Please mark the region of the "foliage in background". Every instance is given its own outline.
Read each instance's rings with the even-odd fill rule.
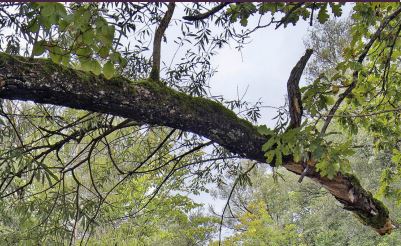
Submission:
[[[401,233],[396,230],[391,235],[379,236],[369,228],[359,223],[357,217],[352,217],[325,191],[323,187],[317,186],[309,180],[305,179],[301,184],[297,182],[298,177],[292,174],[279,169],[275,172],[280,172],[279,177],[275,179],[271,170],[262,166],[254,170],[250,175],[252,182],[251,186],[238,187],[231,198],[230,209],[233,213],[226,212],[225,226],[232,229],[233,235],[225,238],[222,245],[339,245],[375,245],[388,246],[401,244]],[[352,158],[352,169],[361,178],[360,182],[372,192],[379,195],[380,191],[380,174],[389,167],[389,153],[381,152],[372,157],[372,147],[363,147],[357,149]],[[395,218],[400,218],[401,212],[398,197],[388,197],[384,201]],[[367,135],[361,134],[355,144],[366,144]],[[232,187],[228,184],[222,191],[220,195],[225,198]]]

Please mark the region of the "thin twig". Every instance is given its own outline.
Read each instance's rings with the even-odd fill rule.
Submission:
[[[278,29],[281,25],[286,23],[286,22],[289,18],[293,12],[294,12],[301,7],[304,3],[305,2],[302,2],[298,3],[286,13],[286,15],[280,20],[278,24],[277,24],[275,29]]]
[[[339,115],[320,115],[323,117],[334,117],[351,118],[357,118],[368,117],[382,114],[395,112],[399,112],[401,111],[401,107],[397,108],[391,109],[389,109],[376,112],[362,114],[346,115],[343,114]]]
[[[76,210],[75,219],[74,224],[72,230],[71,237],[69,245],[71,246],[73,243],[75,238],[75,234],[76,226],[78,221],[79,215],[79,189],[80,185],[79,184],[77,185],[76,194],[75,202]]]
[[[221,215],[219,229],[219,246],[221,246],[221,241],[222,227],[224,218],[224,214],[226,210],[229,206],[229,203],[232,196],[237,185],[238,184],[240,175],[239,175],[235,180],[230,192],[223,210]],[[258,163],[259,162],[254,162],[252,166],[243,173],[241,175],[245,175],[249,173]]]

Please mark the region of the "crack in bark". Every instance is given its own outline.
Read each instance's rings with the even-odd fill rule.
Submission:
[[[303,55],[296,65],[292,70],[289,78],[287,84],[287,89],[289,106],[290,120],[289,128],[295,128],[300,127],[303,113],[303,109],[300,89],[299,88],[299,83],[305,67],[307,63],[313,52],[313,49],[307,49],[304,56]]]
[[[290,73],[290,76],[287,82],[287,88],[290,118],[290,121],[288,129],[300,127],[302,119],[303,111],[302,99],[299,84],[301,78],[304,70],[308,61],[313,53],[313,49],[307,49],[304,56],[302,56]],[[298,181],[300,184],[307,173],[310,167],[309,167],[308,163],[303,163],[304,169]]]
[[[221,104],[207,99],[194,97],[173,90],[151,80],[133,82],[121,77],[108,80],[103,77],[92,74],[63,67],[44,59],[29,59],[0,53],[0,77],[4,79],[4,86],[0,93],[0,98],[15,100],[32,101],[110,114],[131,119],[139,122],[170,127],[199,134],[219,144],[228,150],[245,158],[261,162],[265,162],[262,146],[268,139],[264,136],[260,135],[252,124],[240,118]],[[353,175],[338,173],[332,180],[321,176],[312,166],[306,175],[326,188],[337,200],[343,204],[345,209],[350,210],[360,218],[363,223],[373,228],[380,234],[390,233],[393,227],[388,211],[385,206],[362,187]],[[285,156],[283,159],[284,167],[288,170],[299,175],[303,172],[303,165],[294,162],[292,156]]]

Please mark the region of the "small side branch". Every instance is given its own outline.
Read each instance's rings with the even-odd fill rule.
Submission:
[[[306,175],[308,174],[309,170],[310,169],[308,164],[306,162],[304,165],[303,163],[303,167],[304,169],[300,176],[298,180],[298,183],[302,183],[303,180]]]
[[[287,82],[287,89],[289,106],[290,122],[288,129],[300,127],[301,126],[303,111],[302,100],[299,85],[300,80],[307,63],[313,53],[313,49],[307,49],[304,56],[302,56],[290,73],[290,76]],[[307,163],[305,167],[304,165],[304,170],[301,175],[298,181],[300,184],[307,173],[309,169]]]
[[[352,82],[348,88],[341,94],[339,96],[337,100],[329,112],[327,117],[323,125],[321,132],[322,136],[325,133],[332,119],[342,102],[352,91],[355,87],[356,87],[359,75],[359,71],[355,71],[354,70],[352,78],[353,76]],[[365,46],[363,51],[358,58],[357,62],[361,64],[362,64],[374,42],[379,38],[382,32],[387,26],[391,20],[395,19],[401,12],[401,7],[396,10],[390,15],[385,18],[385,19],[376,31],[372,36],[368,43]]]
[[[174,12],[175,7],[175,3],[172,2],[168,4],[168,8],[165,14],[156,30],[154,38],[153,47],[153,61],[152,68],[150,76],[151,79],[155,81],[159,81],[160,79],[160,71],[161,49],[161,42],[164,34],[170,22]]]
[[[299,82],[301,78],[302,74],[307,63],[313,52],[313,49],[307,49],[305,55],[301,57],[301,58],[296,65],[292,70],[289,78],[287,82],[287,89],[289,105],[290,121],[289,128],[295,128],[300,126],[303,112],[300,89],[299,88]]]
[[[215,14],[230,4],[232,3],[230,2],[223,2],[225,3],[220,3],[220,4],[214,7],[208,11],[207,12],[192,16],[184,16],[183,19],[189,21],[197,21],[201,20],[206,19]]]
[[[278,23],[275,28],[276,29],[278,29],[281,25],[286,24],[288,20],[295,11],[300,8],[304,5],[304,2],[300,2],[296,4],[286,13],[286,14]]]

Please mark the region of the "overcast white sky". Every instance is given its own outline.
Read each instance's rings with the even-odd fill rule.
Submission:
[[[252,35],[252,42],[246,46],[242,51],[242,57],[240,52],[236,50],[234,45],[226,47],[220,50],[218,55],[212,60],[218,71],[210,81],[211,91],[213,95],[222,95],[227,99],[237,99],[237,86],[240,93],[241,94],[247,90],[244,100],[255,102],[260,98],[264,105],[275,106],[280,106],[284,104],[286,93],[286,83],[291,70],[305,51],[303,40],[306,36],[308,28],[308,23],[304,22],[300,22],[295,26],[290,25],[286,29],[281,28],[275,31],[273,27],[260,30]],[[202,194],[198,196],[191,196],[196,202],[205,203],[207,206],[212,205],[216,212],[222,211],[226,201],[214,198],[207,194]],[[261,112],[262,116],[258,123],[274,126],[272,119],[276,114],[276,110],[265,108]]]
[[[240,93],[247,91],[244,99],[248,101],[256,101],[260,98],[264,105],[275,106],[280,106],[284,104],[284,100],[286,93],[286,83],[291,70],[305,51],[303,40],[307,33],[308,23],[301,22],[295,26],[290,25],[285,29],[281,28],[276,30],[272,27],[260,30],[252,35],[252,42],[246,46],[242,51],[242,55],[233,47],[227,46],[220,51],[218,56],[213,60],[218,68],[218,72],[212,79],[210,84],[213,94],[220,94],[227,98],[235,99],[237,96],[237,86]],[[271,119],[276,115],[276,110],[264,108],[261,113],[262,117],[258,123],[263,124],[272,123]]]
[[[231,47],[227,46],[218,52],[220,53],[213,59],[213,63],[217,66],[218,73],[210,80],[211,91],[213,95],[222,95],[227,99],[237,99],[237,87],[240,95],[247,90],[244,100],[255,102],[260,98],[264,105],[275,106],[281,106],[285,103],[286,89],[286,83],[291,70],[305,51],[303,40],[306,36],[309,25],[305,22],[301,22],[295,26],[291,25],[284,29],[282,28],[276,30],[272,27],[257,31],[252,36],[252,42],[244,47],[242,54],[236,50],[234,45]],[[216,212],[222,212],[227,200],[216,199],[207,194],[202,194],[198,196],[190,196],[197,202],[203,203],[207,206],[212,206]],[[267,124],[273,127],[275,122],[272,119],[277,113],[275,109],[267,108],[262,108],[259,124]],[[223,230],[223,236],[231,235],[229,230]]]

